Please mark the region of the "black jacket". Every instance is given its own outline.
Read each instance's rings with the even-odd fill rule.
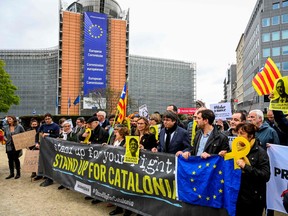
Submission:
[[[266,152],[259,144],[259,140],[256,139],[255,143],[246,157],[249,159],[251,166],[247,165],[244,167],[241,178],[241,182],[240,189],[237,202],[242,204],[254,204],[257,206],[262,203],[264,206],[266,201],[265,199],[266,195],[266,182],[268,182],[270,178],[270,169],[269,158]]]
[[[156,148],[158,144],[157,145],[157,141],[154,134],[150,133],[152,134],[145,134],[141,137],[140,144],[142,144],[144,147],[144,149],[151,151],[151,149],[155,147]]]
[[[92,132],[91,136],[89,140],[91,143],[95,144],[99,144],[106,143],[108,139],[109,135],[107,131],[102,127],[99,124]]]
[[[225,150],[229,151],[230,148],[229,147],[228,137],[221,132],[215,127],[213,127],[213,129],[207,141],[203,152],[205,152],[209,154],[218,154],[220,151]],[[196,156],[198,151],[201,138],[202,134],[202,130],[198,130],[196,133],[191,154],[192,155]]]

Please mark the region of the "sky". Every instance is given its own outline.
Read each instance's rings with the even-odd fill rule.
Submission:
[[[197,86],[196,99],[204,101],[207,105],[217,103],[223,99],[223,84],[227,71],[231,64],[236,64],[236,49],[240,39],[241,35],[245,30],[257,0],[208,0],[204,1],[188,0],[117,0],[123,10],[129,9],[130,13],[130,25],[129,52],[133,55],[140,55],[144,56],[177,60],[196,63],[196,74]],[[54,47],[58,45],[58,0],[0,0],[0,24],[1,28],[0,41],[0,49],[34,49]],[[68,6],[73,1],[69,0],[63,0],[64,4]]]

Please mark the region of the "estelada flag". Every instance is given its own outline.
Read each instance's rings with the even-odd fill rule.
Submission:
[[[117,105],[118,115],[118,119],[116,120],[120,123],[122,123],[126,116],[127,99],[128,94],[127,93],[127,82],[125,82],[119,101]]]
[[[278,68],[271,58],[269,57],[266,61],[264,66],[255,76],[252,81],[252,84],[254,88],[258,94],[260,96],[264,95],[268,95],[272,92],[274,85],[275,80],[281,77],[283,77],[282,76]]]

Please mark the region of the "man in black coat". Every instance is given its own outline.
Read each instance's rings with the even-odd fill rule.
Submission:
[[[199,129],[196,134],[193,144],[193,147],[191,152],[186,152],[182,153],[183,158],[187,158],[192,155],[196,156],[200,156],[201,158],[205,159],[209,157],[213,154],[217,154],[221,156],[224,156],[227,151],[229,151],[228,137],[219,131],[218,131],[216,127],[212,126],[215,119],[215,115],[212,110],[208,109],[204,109],[197,112],[197,115],[195,120],[197,123],[197,128]]]

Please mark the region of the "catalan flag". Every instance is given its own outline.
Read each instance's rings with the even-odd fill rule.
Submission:
[[[255,76],[252,81],[252,84],[254,88],[258,94],[260,96],[265,95],[269,95],[271,91],[272,92],[274,85],[275,80],[281,77],[283,77],[282,76],[278,68],[271,58],[269,57],[266,61],[266,62],[262,70],[259,71]]]
[[[121,123],[122,123],[126,116],[127,99],[128,95],[127,90],[127,82],[125,82],[119,101],[117,105],[118,115],[118,122]]]

